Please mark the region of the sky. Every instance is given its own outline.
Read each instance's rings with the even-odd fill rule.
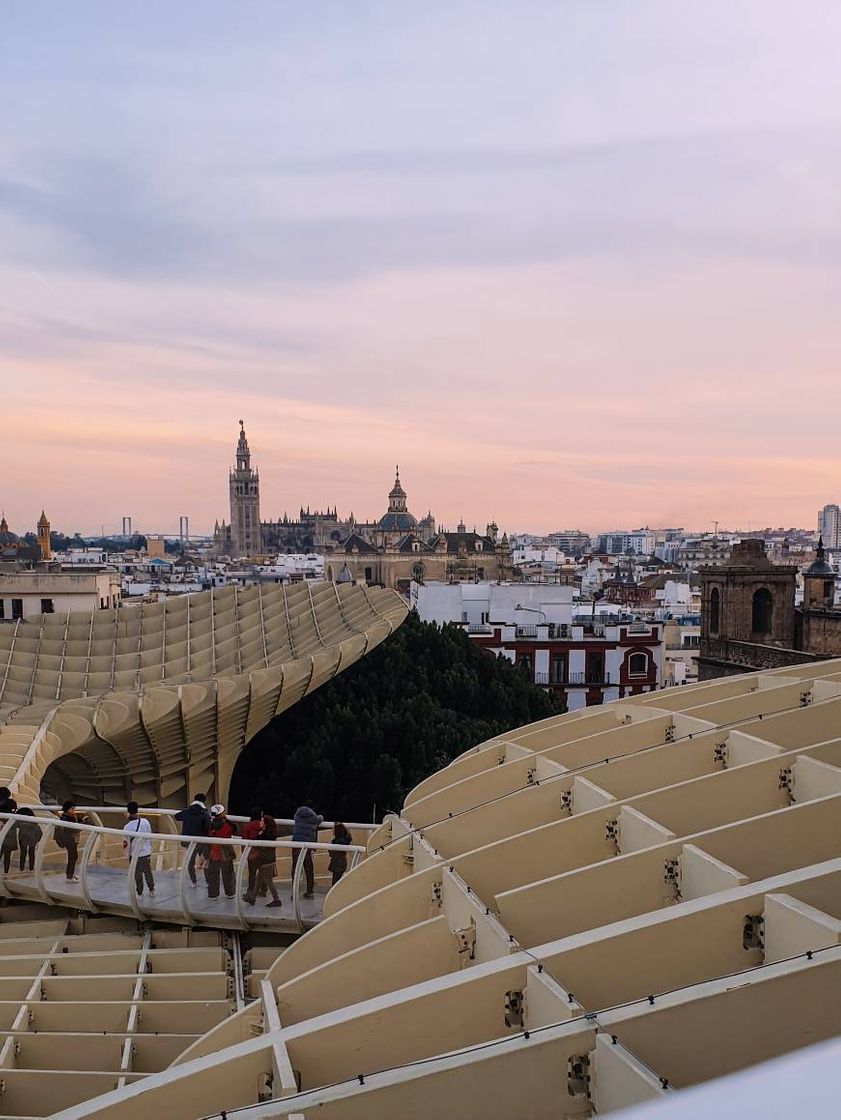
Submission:
[[[5,0],[0,38],[0,502],[13,530],[32,529],[42,507],[63,531],[115,531],[126,513],[138,530],[176,532],[180,513],[201,533],[228,514],[227,477],[242,416],[260,475],[262,518],[332,505],[363,520],[383,513],[398,461],[412,512],[439,520],[541,532],[570,527],[813,525],[818,506],[841,499],[841,5],[832,0],[711,0],[686,6],[670,0],[336,0],[196,0],[57,4]]]

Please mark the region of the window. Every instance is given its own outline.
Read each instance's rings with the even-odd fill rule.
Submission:
[[[565,658],[563,654],[553,654],[550,663],[550,683],[557,684],[563,683],[565,679]]]
[[[630,676],[646,676],[648,672],[648,656],[644,653],[638,652],[630,655],[628,662],[628,670]]]
[[[720,593],[718,588],[713,588],[710,594],[709,617],[709,626],[711,634],[718,634],[720,627]]]
[[[772,614],[773,600],[769,588],[760,588],[754,593],[752,603],[752,632],[759,634],[767,634],[771,632],[772,626]]]
[[[5,600],[0,599],[0,620],[5,619]]]
[[[831,598],[834,594],[833,581],[829,580],[825,580],[824,583],[823,594],[824,598]]]
[[[368,582],[372,581],[373,577],[373,571],[371,567],[365,567],[365,580]]]
[[[54,604],[52,598],[41,598],[41,613],[43,614],[54,613]]]
[[[586,653],[585,670],[585,683],[601,683],[604,676],[604,657],[602,652],[589,651]]]
[[[517,666],[526,673],[531,674],[532,664],[530,655],[526,654],[522,654],[518,657]]]
[[[12,598],[12,619],[17,620],[23,618],[23,598]]]

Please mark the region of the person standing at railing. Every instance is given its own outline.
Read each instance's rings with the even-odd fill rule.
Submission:
[[[79,833],[76,829],[56,827],[53,838],[57,846],[65,849],[67,853],[66,878],[68,882],[79,882],[78,876],[74,875],[78,856]],[[63,801],[62,811],[58,820],[76,824],[84,824],[88,822],[88,818],[78,813],[76,809],[75,802],[71,799]]]
[[[251,811],[249,821],[242,826],[241,835],[244,840],[253,840],[259,838],[264,827],[262,810],[255,806]],[[254,895],[258,865],[252,857],[259,850],[250,848],[248,855],[247,867],[248,873],[248,883],[246,891],[243,897],[246,898],[250,895]],[[266,892],[264,882],[260,893],[264,896]]]
[[[282,902],[274,883],[276,872],[276,850],[272,848],[252,847],[249,852],[249,881],[254,867],[254,885],[243,897],[250,906],[255,903],[257,893],[265,894],[270,891],[273,900],[267,903],[267,908],[280,907]],[[265,813],[262,817],[262,828],[256,839],[263,841],[275,841],[277,837],[277,825],[275,819]]]
[[[318,826],[322,823],[323,817],[315,812],[310,801],[305,801],[294,813],[292,840],[300,842],[317,842]],[[306,880],[306,891],[303,898],[310,899],[314,897],[314,873],[312,849],[303,849],[295,847],[292,851],[292,876],[294,884],[295,871],[298,859],[303,851],[303,863]]]
[[[123,841],[123,847],[126,851],[130,861],[136,849],[137,855],[135,866],[135,883],[137,895],[142,896],[145,882],[151,895],[155,895],[155,886],[151,866],[152,842],[143,835],[152,833],[150,821],[139,816],[139,807],[137,801],[130,801],[125,808],[129,819],[122,831],[130,837]]]
[[[227,897],[232,898],[235,893],[236,882],[235,867],[235,854],[233,845],[211,843],[209,856],[205,871],[208,889],[208,898],[214,899],[220,896],[220,879]],[[229,839],[236,835],[236,826],[227,819],[225,807],[219,803],[211,807],[210,839]]]
[[[198,792],[189,806],[175,814],[175,820],[182,824],[182,835],[186,837],[205,837],[209,835],[211,818],[206,806],[206,795]],[[206,860],[210,850],[207,845],[196,843],[188,862],[187,872],[192,886],[197,886],[196,863],[198,858]]]
[[[18,821],[19,855],[19,865],[20,871],[24,871],[28,860],[29,871],[34,870],[36,849],[42,835],[41,828],[38,824],[34,823],[35,813],[30,807],[23,807],[18,811],[18,815],[33,818],[33,823]]]
[[[13,853],[18,850],[18,825],[16,821],[13,821],[5,834],[2,845],[3,870],[4,874],[9,872]],[[5,803],[5,807],[4,811],[10,813],[17,813],[18,809],[16,801],[10,797]]]
[[[328,869],[332,874],[332,886],[336,884],[346,872],[348,859],[347,852],[331,851]],[[353,843],[352,835],[342,822],[335,822],[333,835],[330,842],[335,845],[349,845]]]

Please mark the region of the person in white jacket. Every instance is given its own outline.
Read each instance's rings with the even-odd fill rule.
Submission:
[[[130,861],[136,850],[137,856],[135,867],[135,883],[138,896],[142,896],[145,883],[153,896],[155,892],[154,878],[151,867],[152,841],[145,836],[152,833],[150,822],[139,816],[139,807],[137,801],[131,801],[125,806],[129,818],[122,831],[128,836],[122,843]]]

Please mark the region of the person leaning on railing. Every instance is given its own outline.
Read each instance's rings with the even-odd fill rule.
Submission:
[[[78,882],[79,878],[74,874],[78,857],[79,832],[74,829],[57,826],[54,831],[53,839],[57,846],[65,849],[67,853],[66,878],[68,882]],[[59,820],[76,824],[85,824],[89,822],[87,816],[77,813],[75,803],[72,799],[64,800]]]
[[[250,886],[242,898],[250,905],[254,905],[258,893],[265,895],[267,891],[271,893],[272,901],[268,902],[267,908],[280,907],[282,902],[274,883],[276,872],[276,849],[272,847],[253,847],[249,850],[248,859],[249,880]],[[277,825],[275,819],[267,814],[262,814],[262,830],[255,838],[262,841],[275,841],[277,837]]]
[[[330,852],[329,864],[328,868],[332,874],[332,885],[336,885],[345,873],[347,869],[348,859],[347,852],[335,851]],[[352,835],[343,822],[335,822],[333,835],[330,842],[335,845],[351,845],[353,841]]]
[[[32,824],[27,821],[19,821],[17,826],[19,842],[19,871],[24,871],[28,861],[29,870],[34,870],[36,848],[42,837],[41,826],[34,822],[35,814],[30,807],[22,807],[18,812],[19,816],[33,818]]]
[[[5,874],[9,872],[13,854],[18,848],[18,824],[14,820],[5,833],[2,844],[3,870]],[[18,809],[17,802],[11,798],[5,800],[5,811],[11,813],[17,813]]]
[[[206,795],[198,792],[189,806],[175,813],[175,820],[182,824],[182,835],[186,837],[207,837],[210,830],[211,817],[206,806]],[[192,887],[197,886],[196,865],[197,859],[206,860],[209,853],[208,845],[197,843],[194,847],[188,863],[187,870]]]
[[[316,842],[319,825],[323,822],[323,817],[315,812],[310,801],[305,801],[295,812],[293,825],[292,840],[300,842]],[[292,874],[293,884],[297,861],[303,852],[303,865],[306,878],[306,891],[303,898],[310,899],[314,897],[314,877],[313,854],[310,848],[303,849],[295,847],[292,852]]]

